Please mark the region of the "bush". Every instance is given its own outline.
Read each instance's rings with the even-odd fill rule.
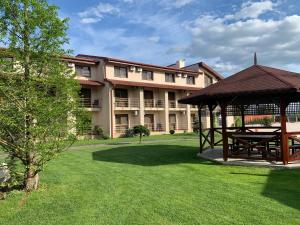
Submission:
[[[125,134],[121,136],[125,138],[131,137],[134,137],[135,135],[134,130],[130,128],[131,129],[126,130],[126,132],[124,133]]]
[[[150,130],[146,127],[142,125],[138,125],[134,127],[133,130],[133,131],[135,135],[139,135],[140,139],[140,143],[141,143],[143,134],[145,136],[149,136],[150,134]]]
[[[105,139],[103,140],[109,139],[109,136],[105,135],[103,129],[101,127],[95,126],[94,130],[94,134],[98,136],[100,139]]]
[[[171,135],[175,134],[175,130],[171,130],[169,131]]]

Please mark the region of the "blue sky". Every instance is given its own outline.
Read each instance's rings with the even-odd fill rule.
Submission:
[[[114,57],[118,58],[162,65],[168,65],[181,58],[186,59],[187,64],[203,61],[210,65],[223,75],[230,75],[253,63],[253,53],[257,51],[259,64],[278,67],[300,72],[300,2],[296,0],[256,0],[250,1],[226,0],[102,0],[50,0],[49,2],[60,6],[60,16],[70,18],[70,28],[68,32],[70,40],[70,48],[74,50],[74,54],[80,53]]]

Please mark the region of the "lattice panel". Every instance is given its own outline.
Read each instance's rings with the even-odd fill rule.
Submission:
[[[280,107],[275,104],[258,104],[254,105],[244,106],[244,115],[280,115]],[[294,103],[290,103],[286,109],[286,114],[299,114],[300,112],[300,102],[292,102]],[[227,112],[228,116],[241,116],[241,108],[242,106],[231,105],[227,107]]]

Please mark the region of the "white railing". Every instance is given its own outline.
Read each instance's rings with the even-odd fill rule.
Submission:
[[[160,123],[155,124],[153,123],[145,123],[144,126],[147,127],[150,131],[154,132],[158,132],[165,131],[165,127],[164,124]]]
[[[81,98],[80,101],[81,106],[87,108],[100,108],[100,102],[97,98],[97,100],[93,100],[93,102],[91,98]]]
[[[139,99],[135,98],[116,98],[115,101],[115,106],[117,107],[134,108],[138,108],[140,106],[139,101]]]
[[[169,129],[172,130],[188,130],[188,124],[186,123],[169,123]]]
[[[182,104],[178,103],[177,107],[180,108],[186,108],[188,106],[186,104]]]
[[[144,104],[145,108],[163,108],[165,104],[164,105],[164,100],[158,99],[144,99]]]

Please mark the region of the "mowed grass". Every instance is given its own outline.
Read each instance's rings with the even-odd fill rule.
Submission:
[[[0,224],[35,224],[39,225],[46,224],[106,224],[126,224],[130,225],[139,224],[283,224],[300,224],[300,170],[272,170],[265,168],[226,166],[196,158],[198,140],[173,141],[167,142],[146,144],[76,147],[76,150],[63,153],[60,157],[51,162],[40,175],[42,184],[39,190],[30,194],[15,192],[9,195],[6,201],[0,201]]]

